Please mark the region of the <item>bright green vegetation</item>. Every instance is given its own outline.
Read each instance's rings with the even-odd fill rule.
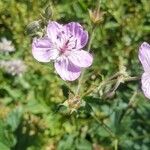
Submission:
[[[77,81],[73,83],[67,83],[57,76],[51,63],[47,64],[37,62],[32,56],[31,51],[31,38],[26,33],[26,26],[33,21],[40,19],[43,12],[49,3],[53,9],[53,19],[61,23],[67,23],[75,20],[81,24],[91,33],[91,23],[87,9],[93,9],[97,6],[97,2],[92,0],[56,0],[52,1],[44,0],[0,0],[0,40],[4,37],[11,41],[15,47],[15,51],[8,54],[0,53],[0,60],[4,60],[19,59],[23,60],[27,67],[26,72],[21,76],[13,76],[8,74],[2,69],[0,69],[0,150],[52,150],[56,149],[61,150],[109,150],[113,149],[117,150],[149,150],[150,146],[150,102],[145,98],[140,90],[140,82],[136,80],[131,82],[121,83],[114,95],[110,92],[114,83],[107,84],[103,90],[96,91],[95,94],[89,90],[95,88],[103,81],[119,71],[119,66],[123,65],[130,76],[140,76],[142,73],[142,68],[138,58],[138,48],[143,41],[150,42],[150,4],[149,0],[101,0],[101,11],[105,12],[104,19],[96,28],[91,48],[94,58],[94,64],[85,73],[80,95],[85,104],[76,111],[70,114],[61,104],[68,99],[68,93],[69,89],[75,90],[77,85]],[[104,94],[106,92],[105,98],[102,98],[101,93]]]

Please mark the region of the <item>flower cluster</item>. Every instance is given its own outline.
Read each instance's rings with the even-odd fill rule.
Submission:
[[[6,53],[12,52],[15,51],[15,50],[14,46],[13,46],[11,41],[7,40],[6,38],[2,38],[0,44],[0,51]]]
[[[0,68],[4,69],[8,74],[15,76],[15,75],[19,75],[23,74],[26,70],[26,66],[23,62],[22,60],[14,60],[6,61],[2,60],[1,62],[0,60]]]
[[[32,47],[32,53],[34,58],[40,62],[47,62],[54,61],[54,66],[57,72],[63,80],[66,80],[71,81],[75,80],[80,76],[82,68],[85,68],[91,66],[93,59],[92,55],[88,52],[81,49],[87,44],[88,40],[88,34],[79,23],[73,22],[63,25],[53,21],[48,23],[48,25],[46,29],[46,34],[44,37],[40,38],[36,38],[33,40]]]
[[[143,92],[146,97],[150,99],[150,45],[148,43],[144,42],[140,47],[139,52],[139,59],[143,67],[144,73],[143,73],[141,78],[142,88]]]

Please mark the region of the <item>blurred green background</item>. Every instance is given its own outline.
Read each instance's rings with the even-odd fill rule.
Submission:
[[[150,41],[150,0],[103,0],[99,1],[91,0],[34,0],[0,0],[0,7],[0,75],[0,150],[93,150],[109,150],[113,149],[117,150],[150,150],[150,102],[144,97],[140,91],[140,81],[129,82],[120,85],[114,97],[109,97],[104,100],[97,94],[88,94],[82,97],[86,103],[85,107],[81,107],[77,112],[70,115],[65,110],[59,109],[60,104],[68,98],[66,92],[70,88],[71,84],[63,81],[57,76],[51,63],[47,64],[37,62],[32,56],[31,51],[31,44],[32,38],[26,34],[26,26],[35,20],[39,20],[45,9],[50,5],[53,11],[53,15],[52,19],[64,24],[72,21],[76,21],[83,25],[85,29],[91,33],[91,19],[90,21],[88,10],[94,10],[99,4],[101,11],[105,13],[103,17],[103,21],[96,27],[94,39],[92,43],[91,52],[94,57],[94,62],[91,68],[86,72],[82,89],[83,93],[89,89],[94,84],[99,85],[103,78],[106,78],[119,71],[120,59],[123,60],[123,64],[127,69],[128,74],[132,76],[140,76],[142,73],[141,65],[138,60],[138,48],[143,41]],[[125,111],[131,98],[136,100],[134,106],[128,110],[121,122],[118,119]],[[72,86],[74,90],[77,84],[77,80]],[[91,116],[94,110],[96,118]],[[10,45],[6,49],[4,45]],[[13,51],[8,53],[9,48]],[[107,127],[103,126],[104,121]],[[18,60],[22,62],[12,62]]]

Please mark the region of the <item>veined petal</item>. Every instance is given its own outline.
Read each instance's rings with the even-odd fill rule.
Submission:
[[[49,61],[57,58],[59,53],[57,49],[54,48],[52,43],[51,43],[49,38],[48,37],[44,37],[39,39],[34,39],[32,43],[32,53],[34,58],[40,62],[49,62]]]
[[[67,24],[63,27],[70,31],[71,36],[76,39],[76,45],[75,49],[81,49],[82,48],[87,44],[88,40],[88,32],[84,30],[82,26],[78,23],[74,22],[72,22]]]
[[[82,50],[73,50],[75,51],[71,51],[68,57],[69,60],[75,65],[79,67],[84,67],[82,68],[87,67],[91,66],[91,65],[93,61],[93,57],[89,52]]]
[[[63,80],[73,81],[75,80],[80,76],[81,70],[80,68],[74,65],[69,61],[67,57],[63,56],[65,57],[61,56],[63,57],[59,57],[55,62],[55,67],[56,71],[60,76]]]
[[[62,25],[54,21],[50,22],[49,21],[47,28],[47,34],[49,38],[52,42],[57,42],[58,34],[59,34],[61,29],[62,29]]]
[[[139,49],[139,59],[142,64],[143,67],[145,72],[150,72],[150,45],[148,43],[144,42],[144,44],[143,42]]]
[[[150,99],[150,73],[145,72],[145,74],[144,72],[141,79],[142,85],[142,90],[145,96]]]

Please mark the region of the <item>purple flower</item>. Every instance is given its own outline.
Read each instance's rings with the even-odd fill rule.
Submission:
[[[141,78],[142,88],[143,92],[146,97],[150,99],[150,45],[148,43],[144,42],[140,47],[139,52],[139,59],[143,67],[144,71],[144,73],[143,73]]]
[[[35,59],[41,62],[50,62],[52,59],[54,62],[54,64],[56,71],[64,81],[65,80],[71,81],[75,80],[79,77],[81,72],[81,68],[85,68],[90,66],[93,62],[93,58],[91,54],[86,51],[82,50],[82,49],[87,43],[88,39],[88,35],[87,31],[84,31],[82,26],[78,23],[72,22],[65,25],[58,24],[57,22],[49,22],[48,26],[47,27],[46,36],[42,38],[38,39],[34,39],[32,45],[32,53]]]

